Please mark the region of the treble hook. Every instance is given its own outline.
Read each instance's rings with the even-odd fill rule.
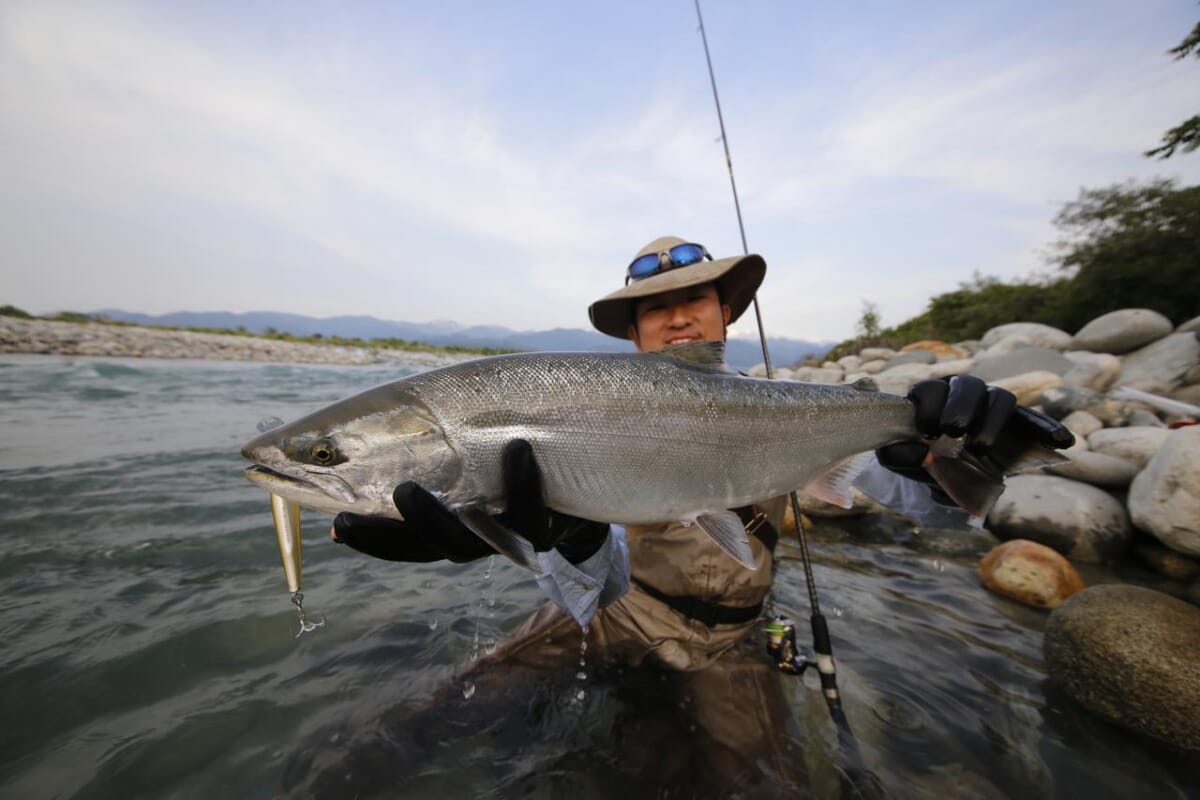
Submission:
[[[305,633],[311,632],[325,625],[326,621],[324,615],[320,615],[320,622],[310,622],[303,608],[303,592],[297,591],[291,595],[290,600],[292,604],[296,606],[298,614],[300,627],[294,638],[298,638]]]

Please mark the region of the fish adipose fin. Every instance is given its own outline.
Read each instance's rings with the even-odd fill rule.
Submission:
[[[739,516],[733,511],[700,513],[695,519],[696,523],[730,556],[748,569],[755,570],[757,566],[751,549],[748,535]]]
[[[538,570],[535,551],[529,542],[497,521],[494,517],[477,507],[464,507],[456,510],[456,514],[462,523],[476,535],[503,555],[519,565],[534,571]]]
[[[737,374],[725,363],[725,342],[702,341],[669,346],[653,352],[655,356],[664,356],[690,365],[707,368],[712,371]]]
[[[824,501],[848,509],[853,506],[853,492],[852,483],[869,464],[873,454],[869,451],[853,455],[834,464],[821,472],[802,488],[805,493]]]

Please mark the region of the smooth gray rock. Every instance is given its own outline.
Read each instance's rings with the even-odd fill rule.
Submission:
[[[1038,347],[1028,347],[1000,355],[984,355],[978,358],[968,373],[976,376],[989,383],[998,380],[1030,372],[1042,371],[1051,372],[1061,376],[1066,374],[1076,365],[1055,350]]]
[[[1182,387],[1170,393],[1169,398],[1194,405],[1200,405],[1200,385],[1191,385]]]
[[[864,362],[875,360],[888,360],[896,355],[896,351],[890,348],[870,347],[861,350],[859,355]]]
[[[1088,437],[1089,449],[1095,452],[1103,453],[1131,461],[1144,468],[1167,439],[1169,431],[1154,427],[1138,427],[1136,428],[1108,428],[1097,431]]]
[[[1099,563],[1121,556],[1127,549],[1132,537],[1132,529],[1124,506],[1103,490],[1087,484],[1054,475],[1030,474],[1009,477],[1005,490],[987,517],[987,527],[1003,539],[1029,539],[1055,549],[1073,561]]]
[[[1131,353],[1124,358],[1117,385],[1130,387],[1157,394],[1166,394],[1181,386],[1185,375],[1194,367],[1200,364],[1200,341],[1195,333],[1178,333],[1170,335]]]
[[[1191,332],[1195,333],[1200,332],[1200,316],[1197,316],[1183,323],[1176,328],[1176,333]]]
[[[1200,426],[1192,426],[1171,431],[1145,468],[1132,482],[1128,503],[1134,524],[1172,549],[1193,556],[1200,556]]]
[[[1132,427],[1166,427],[1166,423],[1155,413],[1144,408],[1134,408],[1130,413],[1128,419],[1128,425]]]
[[[1200,750],[1200,633],[1200,609],[1162,593],[1140,587],[1125,585],[1103,585],[1087,588],[1062,603],[1050,615],[1044,635],[1044,659],[1050,679],[1084,708],[1122,727],[1183,749]]]
[[[1070,453],[1070,461],[1048,467],[1046,472],[1106,489],[1126,489],[1142,469],[1132,462],[1106,454],[1083,450]]]
[[[931,351],[922,349],[901,353],[889,359],[884,367],[884,371],[906,364],[920,364],[927,365],[937,363],[937,355]]]
[[[1171,334],[1173,326],[1169,319],[1160,313],[1149,309],[1135,308],[1110,312],[1094,319],[1082,327],[1072,339],[1069,349],[1120,354],[1131,352]]]
[[[981,340],[983,347],[991,347],[1005,338],[1012,335],[1026,336],[1036,346],[1060,350],[1065,349],[1070,343],[1072,337],[1066,332],[1050,326],[1037,323],[1017,322],[1001,325],[993,328],[986,332]]]
[[[1062,419],[1075,412],[1082,412],[1103,402],[1103,396],[1092,390],[1061,385],[1048,388],[1042,391],[1038,401],[1045,413],[1056,419]]]
[[[1063,376],[1064,384],[1081,387],[1103,392],[1111,388],[1121,371],[1121,360],[1116,356],[1106,353],[1095,353],[1084,351],[1068,351],[1063,354],[1073,365]]]
[[[986,349],[985,353],[992,356],[996,356],[1008,353],[1017,350],[1036,346],[1034,341],[1027,336],[1017,334],[1013,334],[1003,338],[996,342]]]
[[[1032,406],[1038,403],[1038,399],[1045,390],[1062,385],[1062,377],[1050,371],[1035,371],[989,382],[991,385],[1008,390],[1016,396],[1018,403],[1028,406]]]

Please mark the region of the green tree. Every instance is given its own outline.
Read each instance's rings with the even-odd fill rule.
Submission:
[[[873,341],[879,338],[881,331],[881,317],[878,307],[875,303],[862,299],[863,308],[862,313],[856,325],[856,331],[860,339]]]
[[[8,304],[0,306],[0,316],[7,316],[25,319],[30,319],[33,317],[29,313],[15,306]]]
[[[1177,188],[1173,180],[1157,180],[1141,187],[1131,182],[1098,189],[1082,189],[1078,199],[1065,205],[1054,221],[1064,235],[1054,246],[1058,264],[1072,275],[1059,326],[1072,331],[1099,314],[1124,307],[1145,307],[1161,312],[1178,324],[1200,313],[1200,186]]]
[[[1144,155],[1164,159],[1171,157],[1178,148],[1182,152],[1193,152],[1200,144],[1200,115],[1195,115],[1165,133],[1159,147],[1146,151]],[[1200,57],[1200,23],[1197,23],[1187,37],[1176,47],[1168,51],[1178,61],[1190,56]]]

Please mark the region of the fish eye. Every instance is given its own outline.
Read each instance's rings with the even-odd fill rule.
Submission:
[[[328,466],[334,464],[338,456],[337,450],[333,443],[327,439],[320,439],[312,443],[309,449],[309,454],[314,464],[322,466]]]

